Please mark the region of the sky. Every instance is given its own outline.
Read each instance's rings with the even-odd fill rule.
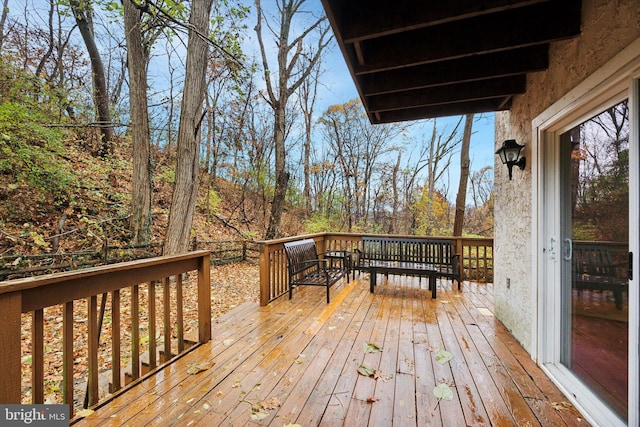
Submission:
[[[356,88],[338,44],[334,40],[329,47],[323,58],[322,88],[317,101],[316,112],[319,116],[331,105],[342,104],[359,96]],[[475,115],[470,146],[471,173],[479,170],[488,165],[493,167],[495,158],[494,150],[494,113],[489,113],[481,115]],[[453,156],[449,174],[447,198],[451,201],[455,201],[460,172],[459,149]],[[433,124],[433,120],[421,120],[414,123],[413,130],[409,137],[418,142],[430,138]],[[452,129],[461,117],[437,117],[437,128],[439,133]],[[249,31],[245,46],[248,56],[253,51],[255,56],[259,58],[259,50],[254,31]],[[320,0],[308,0],[304,7],[315,14],[323,12]],[[262,1],[263,7],[275,6],[275,0]],[[255,14],[249,18],[248,26],[252,29],[255,24]],[[463,131],[460,127],[460,136]]]
[[[318,117],[331,105],[342,104],[359,96],[354,83],[338,45],[334,40],[325,52],[323,59],[323,67],[322,82],[316,106],[316,113]],[[488,165],[493,167],[495,158],[494,149],[494,113],[477,116],[474,122],[470,148],[471,166],[471,174]],[[40,18],[44,22],[49,5],[49,0],[23,0],[9,0],[9,7],[12,14],[20,14],[26,5],[29,10],[38,9],[42,11]],[[253,12],[246,22],[247,26],[246,38],[244,46],[245,52],[249,57],[259,58],[259,48],[253,28],[256,22],[255,16]],[[447,198],[451,201],[455,200],[459,177],[459,151],[454,154],[449,172],[448,181],[445,185],[448,190]],[[409,137],[418,144],[423,140],[428,140],[431,134],[433,124],[433,120],[422,120],[414,123]],[[453,128],[460,117],[437,118],[437,132],[442,133]],[[320,0],[306,0],[305,9],[311,12],[306,15],[308,19],[313,19],[313,15],[323,13]],[[157,71],[158,75],[154,76],[157,84],[163,77],[163,73],[150,67],[150,71],[153,75]],[[275,0],[262,0],[263,8],[275,7]],[[245,0],[244,3],[253,7],[253,0]],[[269,37],[265,37],[265,42],[268,42]],[[291,34],[295,34],[295,27]]]
[[[327,70],[324,80],[325,90],[322,96],[322,101],[326,106],[343,103],[349,100],[359,97],[356,87],[337,43],[333,44],[325,59]],[[495,158],[494,150],[494,112],[481,115],[475,115],[470,146],[471,172],[477,171],[488,165],[493,167]],[[451,201],[455,200],[458,185],[460,168],[459,155],[458,149],[452,159],[452,163],[449,175],[448,191],[447,198]],[[410,136],[417,142],[430,139],[433,124],[433,120],[422,120],[408,123],[416,123]],[[438,133],[453,129],[460,118],[458,115],[453,117],[441,117],[436,119]],[[459,132],[462,136],[462,123]],[[324,111],[324,109],[319,108],[318,111]]]

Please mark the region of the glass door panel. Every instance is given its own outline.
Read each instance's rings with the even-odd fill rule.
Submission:
[[[629,108],[626,100],[561,135],[561,184],[562,280],[562,341],[561,362],[626,421],[628,405],[628,336],[629,314],[628,286],[629,192]]]

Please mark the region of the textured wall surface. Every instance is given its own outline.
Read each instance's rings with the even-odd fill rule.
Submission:
[[[534,339],[535,303],[537,284],[532,276],[532,262],[534,255],[532,245],[533,228],[531,160],[532,120],[632,42],[640,37],[640,0],[584,0],[582,14],[582,35],[575,39],[552,43],[550,50],[550,65],[549,70],[528,75],[527,94],[514,98],[511,111],[496,114],[496,149],[500,147],[505,139],[515,139],[521,144],[527,144],[523,154],[527,157],[527,165],[524,171],[514,168],[512,181],[508,180],[507,168],[496,158],[494,191],[495,197],[495,221],[494,242],[495,268],[494,281],[496,315],[530,353]]]

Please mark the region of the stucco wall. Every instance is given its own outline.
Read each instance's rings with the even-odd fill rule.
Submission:
[[[633,41],[640,37],[640,0],[584,0],[582,12],[582,35],[575,39],[553,43],[550,48],[550,66],[547,71],[530,74],[527,81],[527,94],[514,98],[511,111],[496,114],[496,149],[507,139],[515,139],[521,144],[527,144],[524,153],[528,161],[524,172],[514,167],[513,180],[509,181],[506,167],[498,162],[495,166],[495,221],[494,240],[495,270],[494,274],[495,304],[496,315],[530,353],[533,347],[534,334],[536,287],[532,272],[534,254],[532,244],[533,231],[531,157],[532,120]]]

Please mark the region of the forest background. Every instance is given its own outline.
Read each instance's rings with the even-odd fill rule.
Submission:
[[[494,118],[481,116],[456,117],[386,125],[371,125],[347,75],[335,81],[335,58],[342,60],[319,1],[292,0],[258,1],[167,0],[114,2],[103,0],[0,0],[3,7],[0,19],[0,255],[77,251],[102,245],[106,239],[123,244],[162,244],[164,254],[186,251],[194,240],[264,239],[322,231],[342,231],[431,235],[453,235],[457,204],[464,217],[456,234],[493,237],[492,166],[477,164],[467,151],[479,124],[487,128]]]

